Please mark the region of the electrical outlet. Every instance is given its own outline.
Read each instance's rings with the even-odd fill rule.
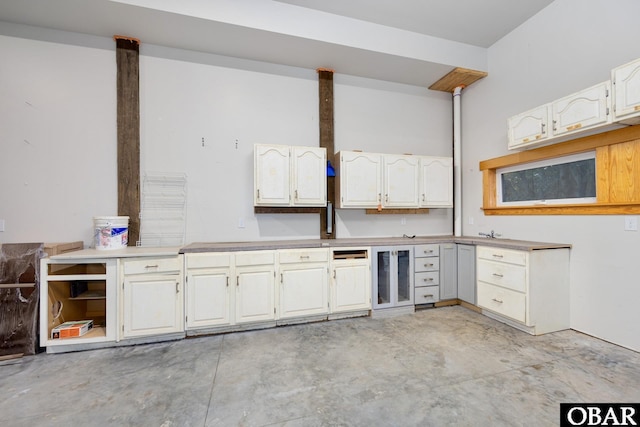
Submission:
[[[5,230],[5,221],[4,219],[0,219],[0,232],[4,232]]]
[[[245,228],[245,219],[243,217],[239,217],[238,224],[238,228]]]
[[[473,225],[474,223],[474,217],[470,216],[468,218],[468,225]]]
[[[627,231],[636,231],[638,230],[638,226],[637,217],[635,216],[625,216],[624,220],[625,220],[624,230]]]
[[[401,219],[401,225],[406,225],[406,219],[407,218],[403,217]]]

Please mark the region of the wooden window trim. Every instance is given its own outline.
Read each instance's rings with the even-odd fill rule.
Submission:
[[[478,165],[483,175],[483,210],[486,215],[608,215],[640,214],[640,125],[637,125],[552,145],[515,153],[483,161]],[[595,203],[581,204],[541,205],[506,207],[497,205],[496,194],[496,171],[500,168],[555,158],[589,151],[596,151],[596,189],[597,199]]]

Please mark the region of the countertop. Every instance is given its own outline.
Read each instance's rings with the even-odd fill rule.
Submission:
[[[400,245],[411,245],[445,243],[455,243],[499,247],[526,251],[563,248],[571,248],[571,244],[537,242],[507,239],[463,236],[459,237],[448,235],[441,236],[419,236],[412,238],[400,237],[361,238],[327,239],[285,240],[238,242],[195,242],[181,248],[180,253],[219,252],[307,248],[364,247]]]
[[[93,248],[73,251],[49,257],[54,260],[94,259],[122,258],[137,257],[166,256],[173,256],[179,254],[181,249],[180,247],[128,247],[120,249],[104,249],[100,250]]]

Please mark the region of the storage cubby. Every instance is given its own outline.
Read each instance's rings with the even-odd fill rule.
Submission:
[[[116,323],[115,306],[116,300],[115,293],[116,259],[93,260],[89,259],[71,263],[67,260],[58,260],[54,258],[43,258],[41,268],[42,273],[41,282],[41,339],[42,345],[47,347],[47,351],[54,352],[57,347],[78,344],[88,344],[109,341],[115,341],[115,327]],[[52,338],[52,330],[63,323],[73,321],[86,321],[93,320],[93,327],[86,333],[79,337],[61,338]]]

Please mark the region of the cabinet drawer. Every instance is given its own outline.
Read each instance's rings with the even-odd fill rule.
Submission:
[[[426,244],[424,245],[416,245],[414,248],[414,257],[417,258],[422,257],[426,257],[439,256],[439,244]]]
[[[415,304],[419,304],[434,303],[439,301],[439,286],[426,286],[422,287],[416,287],[415,290],[415,299],[414,297]]]
[[[260,265],[269,265],[275,263],[275,251],[251,251],[249,252],[239,252],[235,254],[235,266]]]
[[[190,254],[186,255],[186,268],[210,268],[229,267],[231,260],[231,254],[227,253],[216,253],[214,254],[210,253],[205,254]]]
[[[523,251],[512,250],[500,248],[477,246],[477,255],[479,259],[484,259],[520,265],[526,265],[527,263],[528,253]]]
[[[490,261],[482,259],[478,261],[477,268],[477,278],[478,280],[511,289],[520,292],[526,292],[526,267],[522,266]]]
[[[526,322],[526,299],[525,294],[520,293],[482,282],[479,282],[477,300],[479,306],[521,322]]]
[[[161,273],[178,272],[181,270],[180,259],[179,257],[172,257],[168,258],[154,258],[130,260],[124,260],[124,275],[153,273]]]
[[[327,262],[329,257],[329,249],[307,249],[303,250],[295,250],[279,251],[279,261],[281,264],[294,263],[321,262]]]
[[[439,285],[439,271],[431,271],[429,272],[420,272],[415,274],[415,287],[421,286]]]
[[[431,257],[427,258],[416,258],[414,266],[415,268],[415,272],[438,271],[439,269],[439,257]]]

